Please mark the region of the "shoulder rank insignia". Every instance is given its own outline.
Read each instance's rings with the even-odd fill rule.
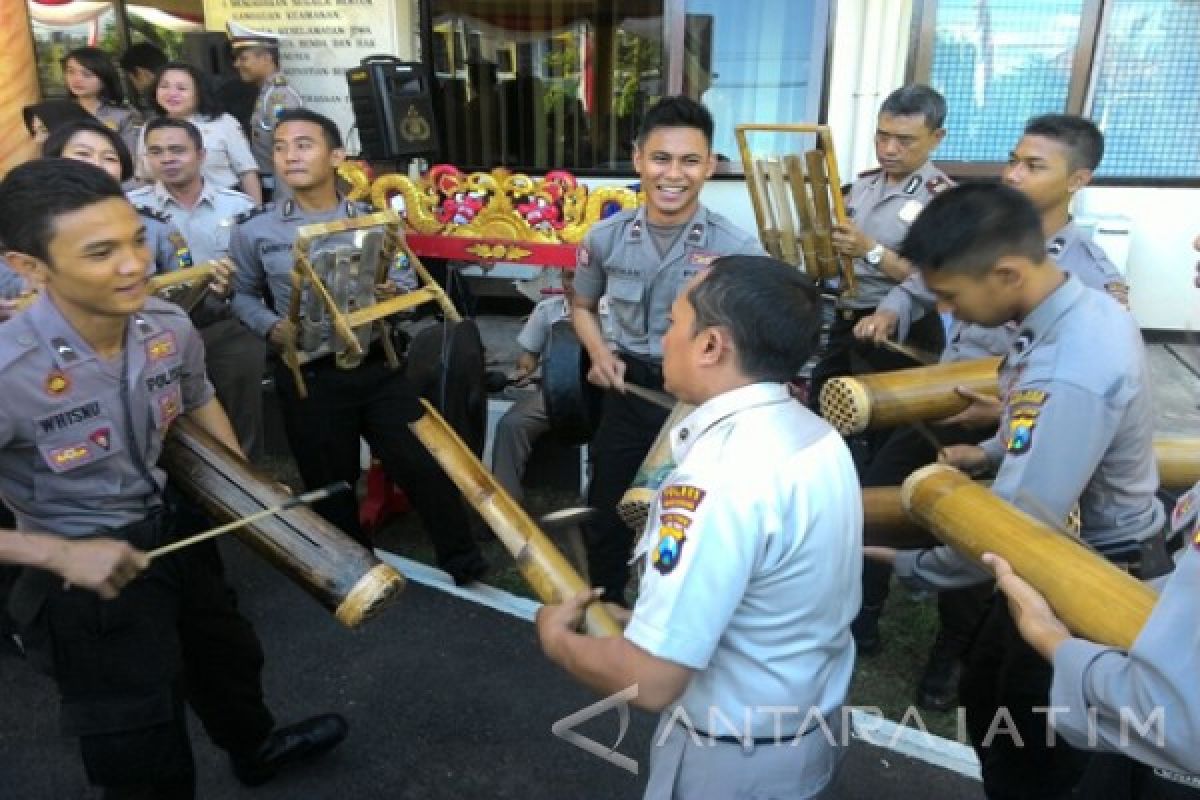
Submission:
[[[903,194],[914,195],[918,189],[922,184],[921,177],[918,175],[912,175],[906,183],[903,189]]]
[[[925,182],[925,188],[927,192],[935,195],[951,187],[952,183],[948,179],[943,176],[938,175],[931,178]]]
[[[877,168],[866,170],[858,173],[857,178],[860,179],[880,174],[882,172],[882,168],[878,167]]]
[[[139,214],[145,217],[154,219],[159,222],[166,223],[170,222],[170,217],[166,214],[144,205],[137,205],[135,208]]]
[[[1058,257],[1063,252],[1065,245],[1065,240],[1063,236],[1058,236],[1051,241],[1047,246],[1046,250],[1048,255],[1052,257]]]
[[[233,217],[233,224],[241,224],[253,218],[274,208],[274,203],[267,203],[262,206],[251,208],[237,214]]]

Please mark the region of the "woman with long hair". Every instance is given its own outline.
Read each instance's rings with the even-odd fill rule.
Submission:
[[[116,69],[108,53],[96,47],[82,47],[71,51],[62,59],[62,66],[68,95],[85,110],[118,133],[131,151],[135,147],[142,120],[140,115],[125,104],[124,92]]]
[[[30,135],[40,147],[53,131],[69,123],[94,118],[78,104],[69,100],[53,99],[25,106],[22,111],[25,126]]]
[[[192,65],[180,62],[170,62],[161,69],[155,82],[154,105],[157,112],[167,117],[189,121],[201,131],[205,153],[203,172],[205,180],[216,186],[237,189],[250,196],[256,205],[262,205],[262,190],[257,165],[240,124],[230,115],[220,111],[201,73]],[[143,133],[138,144],[137,174],[142,180],[151,181],[152,175],[146,158]]]

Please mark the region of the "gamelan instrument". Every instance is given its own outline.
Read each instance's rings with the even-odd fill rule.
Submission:
[[[315,359],[334,353],[337,366],[351,370],[362,362],[372,341],[378,336],[391,367],[399,369],[400,363],[392,343],[390,326],[384,318],[430,301],[438,303],[445,317],[456,322],[462,320],[455,307],[402,238],[400,217],[395,211],[384,211],[299,227],[293,250],[292,291],[286,321],[297,331],[293,341],[283,349],[283,359],[291,371],[300,397],[308,396],[300,366]],[[385,283],[394,264],[401,258],[406,258],[421,286],[385,300],[377,300],[376,286]]]
[[[404,586],[404,579],[394,568],[380,562],[372,553],[307,507],[300,506],[263,518],[245,527],[236,535],[289,576],[348,627],[356,627],[392,601]],[[173,423],[164,444],[160,464],[167,470],[173,483],[200,505],[218,522],[230,522],[292,500],[285,488],[257,470],[190,419],[182,416]]]
[[[837,430],[844,435],[858,434],[864,431],[893,427],[915,420],[939,420],[965,410],[969,402],[954,390],[960,386],[985,394],[998,395],[998,370],[1001,358],[993,357],[863,375],[831,378],[823,387],[819,398],[822,416]]]
[[[695,407],[684,403],[678,403],[664,423],[637,472],[632,483],[622,496],[617,506],[617,514],[625,524],[635,531],[640,532],[644,529],[649,511],[662,484],[675,466],[669,434]]]
[[[814,280],[840,277],[844,293],[850,297],[857,291],[852,259],[837,256],[833,248],[832,227],[847,220],[832,137],[828,126],[808,124],[745,124],[736,126],[735,131],[760,238],[768,252],[776,258],[805,269]],[[795,145],[811,141],[815,146],[802,152],[784,155],[757,153],[750,148],[749,134],[769,134],[776,142],[787,138]]]
[[[1160,488],[1172,491],[1184,491],[1200,481],[1200,438],[1161,438],[1154,441],[1154,446],[1158,467]]]
[[[186,312],[190,312],[200,301],[206,293],[214,272],[215,262],[210,261],[202,264],[184,269],[154,274],[148,280],[149,291],[164,299],[181,306]],[[38,286],[30,286],[14,299],[14,307],[16,311],[23,311],[37,299],[39,291]]]
[[[591,364],[588,355],[578,338],[569,319],[556,321],[551,327],[542,362],[541,391],[550,431],[558,438],[569,444],[583,444],[591,440],[601,417],[603,401],[603,391],[586,379]]]
[[[1094,642],[1129,649],[1149,615],[1158,596],[1151,588],[1096,554],[1078,540],[1027,515],[953,467],[937,464],[915,471],[903,484],[902,501],[907,512],[957,552],[981,564],[982,555],[990,551],[1007,560],[1016,573],[1044,595],[1052,608],[1072,632]]]
[[[447,423],[426,400],[420,400],[422,408],[398,411],[409,414],[409,427],[460,490],[469,503],[483,518],[515,560],[517,568],[543,603],[555,604],[588,590],[588,586],[563,555],[537,526],[524,510],[502,487]],[[590,634],[600,636],[620,636],[621,628],[602,605],[594,602],[585,609],[585,625]]]

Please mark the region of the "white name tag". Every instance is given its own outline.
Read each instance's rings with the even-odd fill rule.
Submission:
[[[907,224],[911,224],[923,209],[923,204],[916,200],[909,200],[900,210],[897,215],[900,220]]]

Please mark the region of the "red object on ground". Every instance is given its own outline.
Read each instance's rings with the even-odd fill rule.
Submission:
[[[385,473],[380,462],[373,459],[367,475],[367,488],[366,495],[359,507],[360,524],[366,533],[374,532],[393,516],[410,511],[412,507],[404,491],[394,486]]]

